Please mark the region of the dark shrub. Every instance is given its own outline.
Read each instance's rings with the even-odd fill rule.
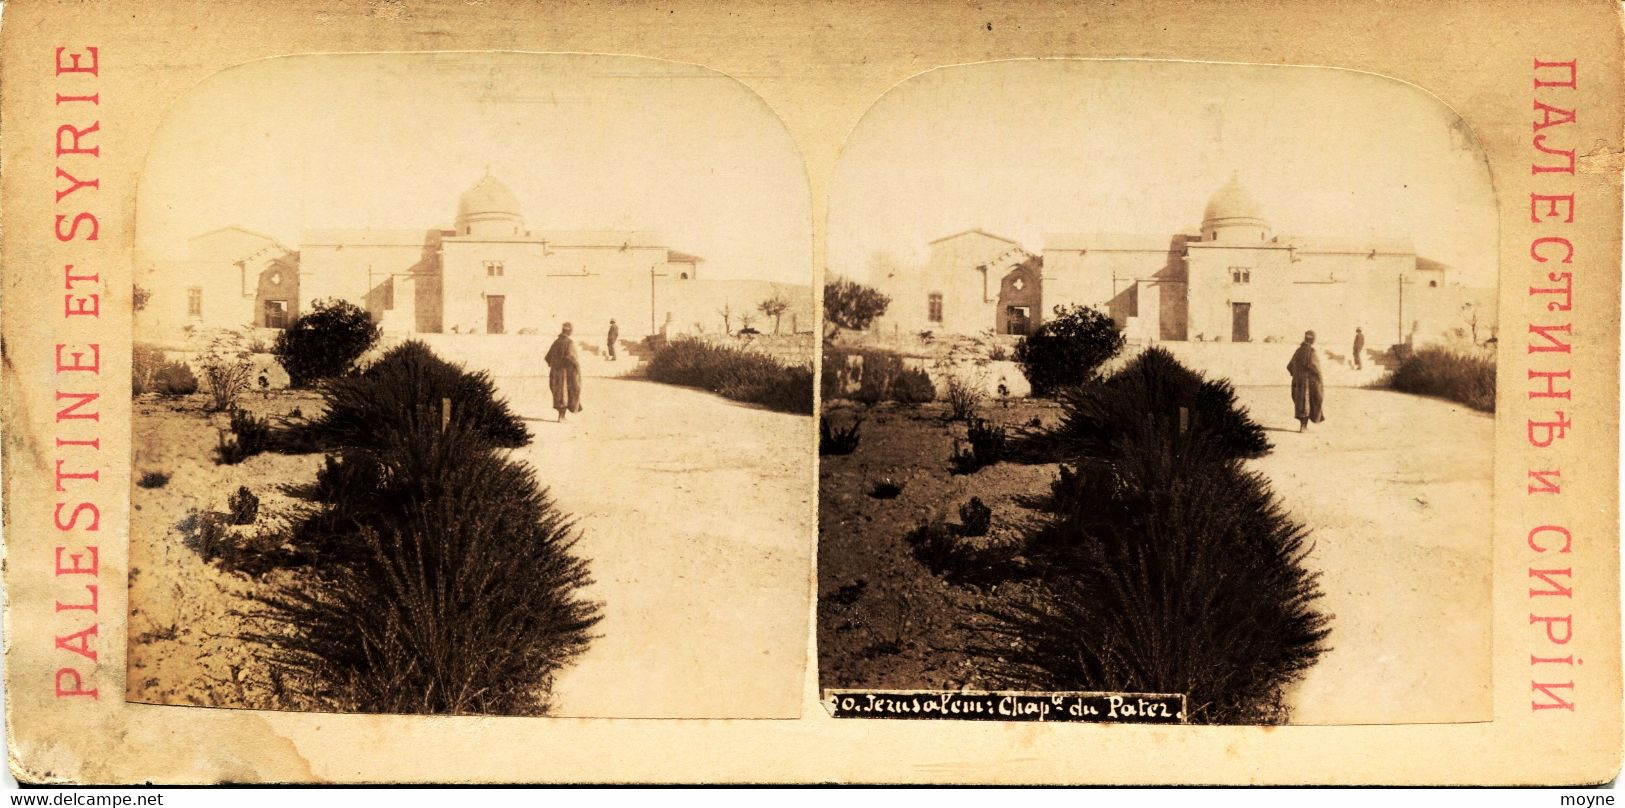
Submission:
[[[935,400],[936,390],[928,374],[922,369],[912,368],[903,370],[897,377],[892,388],[892,399],[903,404],[914,404],[925,403]]]
[[[1399,391],[1448,399],[1485,412],[1495,412],[1496,363],[1492,355],[1468,355],[1440,348],[1427,347],[1413,351],[1382,381],[1385,385]]]
[[[338,376],[349,370],[361,356],[377,342],[380,331],[367,311],[347,301],[336,299],[316,300],[311,311],[299,317],[277,337],[273,350],[274,355],[287,373],[292,387],[307,387],[322,379]]]
[[[422,440],[422,436],[441,431],[442,399],[449,399],[451,425],[474,432],[501,447],[517,447],[527,445],[532,437],[522,420],[510,411],[505,401],[498,398],[490,375],[484,371],[470,372],[435,355],[423,342],[412,340],[391,349],[360,373],[332,380],[321,389],[327,409],[310,428],[319,443],[328,447],[375,448],[389,442]]]
[[[968,448],[960,448],[957,440],[951,462],[955,474],[970,474],[1001,461],[1004,457],[1007,438],[1005,428],[982,418],[975,418],[970,423],[967,430],[967,440]]]
[[[1062,421],[1046,440],[1060,457],[1106,457],[1125,450],[1121,444],[1142,425],[1151,424],[1157,433],[1172,434],[1180,430],[1180,410],[1185,409],[1185,428],[1212,439],[1213,445],[1230,457],[1250,458],[1265,455],[1271,447],[1262,428],[1251,420],[1246,410],[1237,404],[1234,390],[1226,379],[1209,380],[1178,363],[1171,354],[1161,348],[1150,348],[1102,383],[1067,389],[1061,396]]]
[[[859,378],[859,390],[850,396],[855,400],[867,404],[874,404],[895,400],[895,390],[898,378],[903,374],[905,367],[901,356],[888,351],[870,350],[854,351],[861,359],[861,370]]]
[[[835,347],[832,343],[825,342],[822,347],[820,387],[820,399],[826,403],[845,396],[844,386],[849,376],[847,358],[851,352]]]
[[[1247,472],[1209,437],[1169,434],[1143,424],[1125,445],[1134,447],[1113,460],[1081,463],[1077,473],[1056,483],[1071,488],[1055,521],[1030,533],[1025,551],[1043,573],[1028,594],[983,608],[990,621],[977,653],[996,680],[1019,689],[1129,691],[1187,694],[1190,720],[1211,723],[1278,723],[1286,718],[1281,693],[1326,651],[1330,617],[1313,608],[1321,596],[1317,574],[1305,570],[1308,531],[1286,515],[1261,476]]]
[[[824,317],[828,326],[825,330],[831,334],[839,329],[860,330],[868,328],[874,320],[883,315],[889,306],[890,298],[873,288],[845,279],[837,279],[826,284],[823,297]]]
[[[976,587],[989,587],[1023,576],[1026,571],[1015,562],[1018,546],[1011,544],[997,544],[978,546],[962,541],[963,527],[958,533],[939,518],[919,527],[904,537],[915,559],[929,570],[951,584]]]
[[[223,515],[216,512],[194,512],[188,514],[177,526],[181,532],[183,544],[199,554],[206,563],[212,561],[223,553],[228,543],[228,535]]]
[[[778,411],[809,415],[813,409],[813,374],[811,368],[786,366],[771,356],[755,351],[724,345],[715,345],[700,339],[684,338],[671,341],[656,349],[645,370],[649,379],[664,383],[700,388],[734,400],[756,404]]]
[[[1033,396],[1051,396],[1066,388],[1087,383],[1096,378],[1100,367],[1120,351],[1125,339],[1107,315],[1084,306],[1056,306],[1052,317],[1019,342],[1015,351],[1015,359],[1021,366],[1030,384]]]
[[[319,586],[306,581],[286,581],[259,599],[247,638],[265,648],[275,672],[299,698],[317,707],[347,711],[419,713],[535,714],[546,712],[553,675],[587,648],[601,607],[580,597],[580,590],[591,583],[585,562],[573,555],[574,528],[537,482],[533,471],[494,452],[486,435],[458,426],[411,443],[395,443],[364,453],[372,469],[341,472],[351,458],[330,464],[321,487],[337,500],[324,515],[307,522],[302,539],[348,550],[340,563],[323,564]]]
[[[245,486],[241,486],[228,499],[229,520],[232,525],[245,525],[252,524],[257,517],[260,503],[260,499]]]
[[[820,438],[819,451],[820,455],[850,455],[857,449],[861,439],[862,418],[843,428],[834,426],[826,416],[820,416]]]
[[[244,410],[232,410],[230,428],[233,437],[229,440],[221,436],[219,449],[221,462],[228,464],[237,464],[248,458],[266,451],[271,446],[271,428],[268,420],[254,415]]]
[[[197,392],[199,385],[198,379],[186,364],[178,362],[167,362],[157,369],[154,375],[153,388],[159,393],[166,396],[184,396]]]
[[[171,478],[171,474],[155,471],[150,471],[144,473],[137,482],[138,486],[149,489],[155,489],[164,487]]]
[[[985,536],[990,528],[992,512],[990,508],[977,497],[972,497],[969,501],[962,505],[959,510],[961,522],[961,534],[967,536]]]
[[[826,402],[842,397],[870,405],[888,401],[910,404],[926,403],[935,399],[936,390],[927,373],[922,369],[907,367],[902,356],[894,352],[874,349],[842,349],[825,344],[821,395]],[[855,380],[859,388],[854,392],[846,393],[846,386]],[[861,363],[851,363],[848,357],[861,357]]]

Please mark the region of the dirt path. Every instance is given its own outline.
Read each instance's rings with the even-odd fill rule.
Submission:
[[[589,561],[595,584],[587,593],[606,604],[599,640],[556,682],[554,715],[628,717],[797,717],[805,664],[811,541],[811,420],[740,405],[700,391],[635,380],[589,377],[584,381],[583,412],[557,424],[544,377],[499,377],[499,390],[528,421],[537,439],[517,455],[534,465],[557,501],[578,518],[583,537],[577,548]]]
[[[1379,390],[1329,388],[1325,399],[1327,421],[1301,436],[1292,417],[1288,387],[1239,387],[1239,399],[1270,432],[1275,451],[1250,465],[1267,476],[1293,516],[1311,527],[1316,547],[1308,563],[1322,572],[1323,608],[1335,614],[1331,643],[1334,647],[1289,694],[1293,723],[1407,723],[1489,720],[1491,716],[1490,659],[1490,556],[1492,523],[1493,417],[1444,401]]]

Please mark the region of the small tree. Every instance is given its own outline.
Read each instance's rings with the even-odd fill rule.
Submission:
[[[742,330],[752,328],[756,318],[755,314],[747,310],[741,312],[739,316]]]
[[[1014,357],[1027,376],[1034,396],[1050,396],[1064,388],[1085,383],[1094,379],[1102,365],[1118,353],[1124,345],[1124,339],[1108,316],[1094,309],[1079,305],[1063,306],[1054,307],[1054,317],[1043,324],[1018,344]]]
[[[789,310],[790,306],[789,302],[780,295],[776,294],[758,304],[758,310],[774,320],[774,335],[779,334],[783,314]]]
[[[732,318],[734,314],[731,308],[731,303],[725,302],[724,307],[717,312],[722,319],[724,324],[724,335],[732,334]]]
[[[135,284],[132,288],[132,310],[138,312],[143,311],[150,300],[151,294],[150,290]]]
[[[208,382],[215,409],[221,411],[234,409],[238,397],[249,387],[252,365],[248,352],[229,336],[221,336],[214,339],[200,361],[205,377]]]
[[[839,329],[860,330],[868,328],[874,320],[884,315],[891,301],[889,297],[871,287],[847,279],[841,278],[826,284],[824,292],[824,316],[828,329],[828,336],[833,336]]]
[[[277,338],[273,352],[289,376],[291,387],[307,387],[321,379],[340,375],[350,369],[359,358],[376,343],[379,337],[379,329],[365,310],[347,301],[337,299],[317,300],[311,312],[301,316]]]
[[[1477,306],[1472,302],[1465,302],[1460,308],[1460,315],[1470,334],[1472,344],[1479,345],[1478,335],[1480,323],[1480,314]]]

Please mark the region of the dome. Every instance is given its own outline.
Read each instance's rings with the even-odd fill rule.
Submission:
[[[495,214],[519,217],[520,213],[517,200],[509,189],[488,173],[483,178],[463,193],[459,203],[458,212],[459,219],[470,216]]]
[[[1260,207],[1257,202],[1239,183],[1233,174],[1229,181],[1211,197],[1204,211],[1203,223],[1226,219],[1250,219],[1262,222],[1263,218]]]
[[[1203,237],[1210,241],[1241,242],[1254,242],[1267,241],[1269,237],[1269,227],[1256,200],[1240,184],[1233,174],[1229,181],[1211,197],[1204,211],[1202,225]]]
[[[509,237],[523,235],[524,225],[517,200],[510,190],[487,172],[485,176],[466,191],[460,198],[455,226],[459,235],[482,237]]]

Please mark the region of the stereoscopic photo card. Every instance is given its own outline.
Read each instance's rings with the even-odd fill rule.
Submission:
[[[513,0],[283,4],[10,2],[0,25],[0,222],[4,293],[4,495],[7,732],[13,776],[26,783],[429,782],[1573,785],[1611,780],[1621,760],[1618,478],[1622,55],[1618,4],[1165,2],[927,7],[912,3],[554,4]]]

